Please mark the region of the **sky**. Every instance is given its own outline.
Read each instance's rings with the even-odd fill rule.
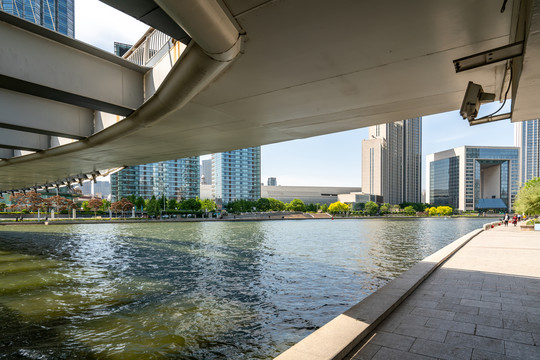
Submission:
[[[361,187],[361,154],[362,140],[368,137],[367,127],[355,130],[262,146],[261,151],[261,181],[265,183],[268,177],[276,177],[278,185],[301,186],[342,186]],[[422,168],[422,190],[426,187],[425,164],[426,155],[464,145],[491,146],[514,146],[514,125],[507,120],[470,127],[467,121],[462,119],[457,110],[451,112],[423,117]],[[75,30],[76,38],[107,51],[113,52],[114,42],[135,43],[149,27],[96,0],[75,0]],[[479,117],[489,114],[499,107],[499,103],[482,105]],[[507,112],[509,104],[501,112]]]

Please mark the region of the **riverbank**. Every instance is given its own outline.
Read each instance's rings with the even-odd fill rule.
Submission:
[[[540,358],[540,315],[538,298],[540,294],[540,265],[537,258],[540,253],[540,238],[536,233],[521,232],[515,227],[486,227],[482,230],[473,231],[420,262],[415,266],[315,332],[279,356],[280,360],[305,358],[321,360],[326,359],[364,359],[413,358],[425,356],[448,359],[461,358],[507,358],[535,359]]]
[[[427,218],[432,219],[472,218],[475,219],[499,219],[501,215],[472,216],[468,215],[436,216],[401,216],[397,215],[383,216],[344,216],[322,213],[312,214],[314,213],[270,214],[250,214],[230,215],[219,218],[177,218],[161,219],[133,218],[129,217],[123,218],[59,218],[47,220],[47,225],[86,224],[121,223],[165,223],[184,222],[247,221],[259,221],[296,220],[333,220],[337,219],[354,220],[368,219],[373,220],[379,219],[383,220],[387,219],[406,220]],[[40,219],[34,218],[26,218],[22,221],[16,221],[10,218],[0,218],[0,225],[33,225],[40,224],[45,225],[44,217]]]

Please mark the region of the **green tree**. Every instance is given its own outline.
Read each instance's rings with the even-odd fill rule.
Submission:
[[[286,207],[284,202],[281,201],[273,198],[268,198],[268,199],[270,203],[270,207],[272,211],[284,211]]]
[[[389,203],[385,203],[381,205],[379,211],[382,214],[386,214],[390,211],[391,205]]]
[[[289,209],[292,211],[305,211],[306,209],[304,202],[300,199],[293,199],[289,204]]]
[[[317,212],[320,205],[319,203],[315,204],[311,203],[311,204],[306,205],[306,212]]]
[[[170,199],[167,203],[167,210],[176,210],[178,206],[177,200],[173,198],[174,199]]]
[[[404,202],[398,205],[401,207],[399,208],[404,209],[409,206],[413,207],[416,212],[424,212],[428,206],[428,205],[423,203],[409,202]]]
[[[217,205],[213,200],[209,199],[205,199],[205,200],[200,201],[201,205],[201,210],[211,212],[216,210],[217,209]]]
[[[102,202],[101,210],[104,211],[110,210],[109,209],[111,205],[111,202],[109,200],[105,199],[103,199]]]
[[[256,207],[257,211],[261,212],[265,212],[271,210],[271,204],[269,199],[267,198],[260,198],[256,203]]]
[[[189,199],[184,200],[179,204],[179,208],[182,210],[195,211],[199,211],[201,208],[201,204],[199,200],[200,199],[191,198]]]
[[[328,206],[329,208],[328,204],[325,204],[321,205],[321,212],[326,213],[328,210]]]
[[[333,213],[337,213],[348,212],[349,210],[349,206],[342,202],[338,201],[333,203],[328,207],[328,212]]]
[[[130,203],[135,204],[137,198],[136,195],[132,194],[126,197],[126,198]]]
[[[155,216],[159,215],[160,211],[160,207],[158,203],[158,201],[154,195],[153,195],[151,199],[150,198],[146,204],[146,210],[148,215],[151,216]]]
[[[377,204],[375,202],[369,201],[365,203],[365,212],[369,215],[374,215],[378,212],[379,208]]]
[[[89,207],[89,201],[83,201],[82,204],[82,210],[85,211],[91,211],[91,209]]]
[[[515,209],[519,212],[528,215],[536,215],[540,214],[540,178],[534,178],[525,183],[517,193],[516,198],[514,205]]]
[[[416,209],[412,206],[408,206],[404,208],[404,214],[409,216],[416,215]]]
[[[138,209],[142,212],[144,208],[145,204],[145,201],[143,197],[140,196],[135,200],[134,204],[137,208]]]
[[[159,200],[158,205],[161,211],[162,210],[166,210],[166,209],[167,200],[164,194]]]

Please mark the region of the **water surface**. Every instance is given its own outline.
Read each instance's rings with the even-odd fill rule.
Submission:
[[[36,226],[0,226],[0,358],[17,359],[266,359],[274,357],[421,260],[452,241],[490,221],[485,219],[361,219],[357,220],[325,220],[237,222],[161,223]]]

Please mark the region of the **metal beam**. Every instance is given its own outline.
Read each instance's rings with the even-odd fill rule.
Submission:
[[[76,46],[77,41],[64,36],[53,36],[44,28],[38,27],[39,34],[23,30],[18,26],[20,21],[13,19],[17,17],[0,14],[0,30],[2,37],[2,48],[0,54],[0,87],[89,108],[126,115],[143,104],[144,98],[143,74],[137,70],[145,68],[127,65],[125,60],[112,62],[111,54],[102,57],[98,51],[86,52],[84,46]],[[41,33],[52,36],[41,37]],[[4,21],[12,21],[14,25]]]

